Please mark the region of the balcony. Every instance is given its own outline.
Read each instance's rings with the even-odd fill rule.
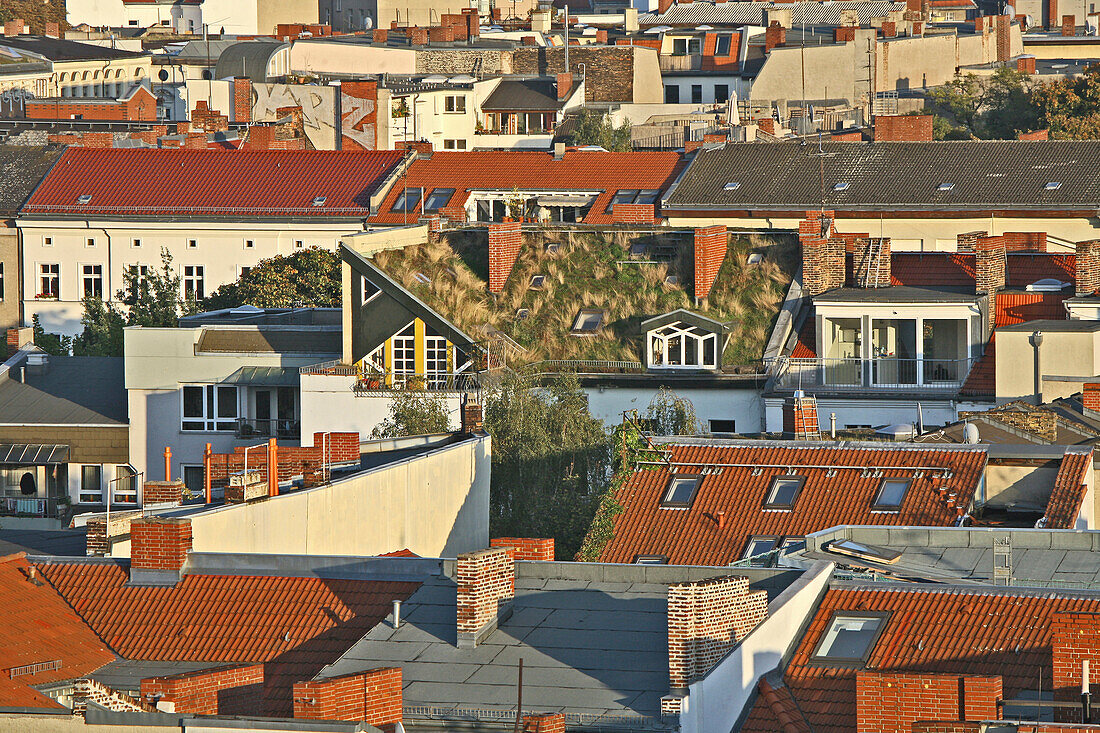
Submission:
[[[58,497],[0,497],[3,502],[0,506],[0,514],[11,516],[59,517]]]
[[[370,374],[359,378],[353,386],[354,393],[358,396],[367,396],[404,391],[416,391],[446,393],[477,393],[480,389],[479,375],[475,373],[430,373],[426,375],[387,372]]]
[[[663,55],[659,56],[659,67],[661,71],[697,71],[701,69],[702,54],[688,54],[686,55]]]
[[[949,394],[957,392],[966,380],[974,361],[970,359],[948,360],[922,359],[878,358],[872,359],[782,358],[773,363],[774,389],[781,391],[808,390],[818,392],[856,393],[861,392],[909,392],[916,391]]]
[[[300,423],[298,419],[270,419],[238,418],[235,432],[237,438],[269,438],[298,439],[300,431]]]

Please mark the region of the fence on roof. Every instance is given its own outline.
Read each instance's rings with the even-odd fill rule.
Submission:
[[[675,730],[678,726],[675,715],[666,719],[636,714],[613,714],[573,713],[565,712],[563,715],[567,726],[583,726],[589,731],[608,730]],[[403,714],[405,718],[459,722],[512,722],[517,718],[517,711],[513,709],[469,708],[467,707],[403,706]],[[536,714],[537,710],[524,710],[522,714]]]

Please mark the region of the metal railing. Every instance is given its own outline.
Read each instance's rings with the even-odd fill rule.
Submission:
[[[811,389],[829,391],[842,391],[885,390],[890,391],[913,390],[955,392],[963,385],[969,374],[974,360],[913,359],[887,358],[864,359],[792,358],[776,359],[774,388],[780,390]]]
[[[405,373],[380,372],[367,374],[361,377],[352,388],[356,395],[363,395],[401,391],[454,392],[476,392],[480,390],[480,382],[478,373],[446,373],[438,372],[421,375]]]
[[[577,373],[638,373],[646,371],[644,365],[639,362],[632,361],[576,360],[545,360],[537,362],[533,362],[525,366],[523,370],[533,373],[558,373],[562,372]]]
[[[2,513],[9,515],[28,515],[44,517],[54,517],[58,515],[58,502],[56,497],[1,497],[3,500]]]
[[[300,423],[298,419],[272,419],[238,418],[235,432],[237,437],[242,438],[264,437],[295,438],[299,437]]]
[[[357,376],[359,372],[357,366],[342,363],[338,360],[333,360],[313,365],[305,366],[299,368],[299,375],[353,376]]]
[[[674,728],[675,715],[665,719],[637,714],[617,714],[575,713],[565,712],[564,716],[566,724],[596,729],[661,730]],[[426,720],[478,722],[510,722],[516,719],[516,710],[460,707],[414,706],[403,706],[403,715],[408,718]]]

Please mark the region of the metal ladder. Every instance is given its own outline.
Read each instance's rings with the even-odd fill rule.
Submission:
[[[870,238],[867,251],[865,276],[862,285],[863,288],[878,287],[879,279],[881,272],[882,248],[882,238]]]

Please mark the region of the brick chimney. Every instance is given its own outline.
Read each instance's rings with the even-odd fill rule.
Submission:
[[[1089,240],[1076,243],[1076,296],[1081,297],[1093,295],[1100,289],[1100,240]]]
[[[554,561],[555,543],[554,538],[532,538],[502,537],[489,540],[492,548],[501,547],[506,547],[514,549],[514,559],[526,561]]]
[[[233,121],[239,123],[252,123],[252,82],[250,78],[246,77],[235,77],[233,80],[233,103],[232,107],[233,111]]]
[[[1076,23],[1074,15],[1063,15],[1061,25],[1061,35],[1064,37],[1073,37],[1076,33]]]
[[[1050,626],[1052,634],[1052,658],[1053,690],[1055,701],[1080,703],[1083,671],[1082,661],[1089,660],[1089,680],[1091,689],[1095,690],[1100,681],[1100,614],[1080,612],[1060,612],[1054,614]],[[1065,722],[1080,721],[1080,708],[1057,712],[1055,719]]]
[[[799,237],[803,252],[803,285],[808,295],[815,296],[832,289],[845,286],[846,248],[843,240],[832,236],[832,221],[834,213],[830,211],[822,212],[812,211],[806,213],[806,218],[799,223]]]
[[[264,668],[262,664],[229,666],[174,675],[142,679],[140,684],[141,698],[163,711],[179,714],[200,715],[246,715],[254,712],[256,700],[263,694],[264,678]]]
[[[185,487],[183,480],[178,479],[170,481],[148,481],[144,483],[142,501],[144,506],[165,505],[171,505],[178,506],[182,504]]]
[[[786,29],[777,21],[772,21],[771,25],[767,27],[765,35],[765,53],[770,52],[773,48],[785,45],[785,39]]]
[[[51,38],[60,38],[61,36],[59,22],[47,22],[45,25],[45,36]]]
[[[792,437],[796,440],[815,440],[819,438],[820,429],[816,398],[812,396],[806,396],[800,389],[791,397],[785,400],[783,406],[783,423],[784,437]]]
[[[318,680],[298,682],[293,685],[294,718],[301,719],[354,721],[364,721],[370,725],[388,729],[403,721],[402,669],[396,668],[378,668],[358,673]]]
[[[1082,402],[1084,409],[1100,414],[1100,383],[1090,382],[1083,383]]]
[[[426,28],[413,27],[407,30],[410,43],[413,46],[427,46],[429,39],[429,34]]]
[[[987,318],[987,327],[991,333],[995,325],[996,305],[996,293],[1006,286],[1006,255],[1005,242],[1003,236],[983,236],[976,239],[975,246],[975,288],[977,294],[989,294]]]
[[[374,43],[387,43],[389,30],[385,28],[375,28],[372,32],[372,39]]]
[[[457,646],[465,648],[474,647],[483,638],[497,628],[498,622],[507,618],[511,612],[510,600],[514,597],[515,581],[515,550],[509,547],[498,547],[459,555],[456,562],[457,602]]]
[[[560,101],[566,99],[569,95],[572,89],[573,83],[573,77],[572,73],[558,73],[556,77],[556,83],[557,99]]]
[[[983,231],[974,231],[976,232],[961,233],[957,234],[957,240],[956,251],[962,253],[974,253],[977,240],[981,237],[987,236],[987,232]]]
[[[767,616],[767,591],[748,591],[748,578],[736,576],[722,576],[701,581],[680,583],[669,586],[667,598],[667,618],[670,688],[674,692],[684,693],[690,683],[707,673],[734,645],[740,641]]]
[[[483,408],[480,404],[467,401],[462,407],[462,432],[468,434],[483,431]]]
[[[7,356],[10,357],[20,350],[24,345],[34,345],[34,339],[33,328],[28,327],[24,328],[18,328],[14,327],[8,329],[6,334],[7,350]]]
[[[891,251],[889,238],[865,238],[861,237],[854,240],[852,266],[854,283],[856,287],[867,288],[886,288],[891,286]]]
[[[26,31],[25,21],[19,17],[6,22],[4,26],[4,36],[16,36],[24,34]]]
[[[947,674],[858,671],[856,675],[856,695],[857,731],[912,731],[917,720],[960,721],[981,721],[999,719],[998,701],[1003,698],[1003,685],[1001,676],[976,676]],[[958,730],[955,726],[945,727],[938,730]]]
[[[130,525],[131,543],[130,585],[175,585],[183,575],[187,556],[192,547],[192,532],[190,519],[179,517],[147,517],[133,520]]]
[[[521,733],[565,733],[565,727],[564,714],[560,713],[536,713],[523,715]]]
[[[489,270],[489,289],[491,293],[500,294],[518,256],[522,239],[520,223],[516,222],[489,223],[488,232]]]
[[[697,300],[702,300],[708,297],[726,255],[728,246],[728,237],[725,225],[713,225],[708,227],[696,228],[694,232],[694,295]]]

